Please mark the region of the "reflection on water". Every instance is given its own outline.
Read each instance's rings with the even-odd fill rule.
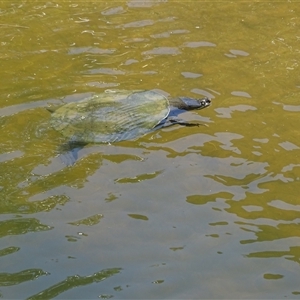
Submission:
[[[207,298],[298,298],[300,293],[299,270],[300,255],[299,240],[300,181],[299,104],[300,91],[298,53],[299,4],[295,3],[262,2],[220,3],[209,2],[138,1],[57,3],[0,1],[1,28],[0,155],[0,297],[5,298],[51,299],[56,298],[80,299],[110,298],[133,299],[156,298],[192,299]],[[202,111],[185,112],[182,116],[186,120],[199,122],[209,126],[189,127],[175,126],[152,132],[135,140],[109,145],[88,145],[78,151],[78,159],[73,165],[65,166],[61,149],[67,141],[49,126],[50,115],[45,107],[77,101],[95,93],[114,88],[123,89],[158,89],[172,96],[211,97],[212,107]]]
[[[66,279],[51,287],[47,289],[42,292],[32,296],[27,299],[51,299],[55,297],[60,295],[66,291],[70,289],[75,288],[79,286],[83,286],[88,285],[92,283],[96,283],[104,280],[114,275],[119,273],[121,269],[116,268],[114,269],[106,269],[88,276],[84,276],[84,277],[76,275],[77,276],[70,276]]]
[[[0,273],[0,286],[11,286],[19,284],[24,282],[33,280],[43,275],[46,275],[47,273],[41,270],[35,269],[31,269],[27,270],[23,270],[23,271],[11,274],[5,273]]]
[[[10,235],[14,235],[25,234],[29,232],[37,232],[42,231],[51,230],[51,228],[52,227],[41,224],[38,220],[31,218],[20,218],[16,219],[12,219],[5,221],[1,221],[0,226],[0,237],[4,237]]]

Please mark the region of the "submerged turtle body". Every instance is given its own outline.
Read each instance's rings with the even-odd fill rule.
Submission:
[[[52,114],[51,121],[51,126],[55,129],[60,132],[72,142],[79,143],[109,143],[118,141],[131,139],[143,135],[157,127],[168,126],[177,123],[184,125],[188,125],[188,123],[175,118],[168,120],[171,107],[168,98],[154,91],[128,91],[120,90],[118,91],[110,91],[92,96],[83,100],[66,104],[58,108]],[[181,107],[184,109],[204,108],[210,104],[210,100],[206,98],[201,100],[186,99],[196,101],[196,107]],[[177,99],[176,107],[180,107],[180,104],[187,105],[182,100]]]

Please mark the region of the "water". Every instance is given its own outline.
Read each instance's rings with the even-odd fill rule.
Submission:
[[[5,299],[27,298],[32,299],[161,299],[238,298],[267,299],[298,298],[300,293],[299,266],[300,257],[299,238],[300,185],[299,100],[299,5],[295,2],[180,2],[168,1],[70,2],[0,1],[1,22],[0,159],[0,296]],[[184,113],[182,118],[207,124],[198,128],[176,126],[159,130],[132,141],[126,141],[110,145],[89,145],[78,152],[78,159],[74,165],[66,166],[61,159],[59,149],[63,142],[62,136],[48,126],[50,116],[45,107],[79,100],[93,93],[115,88],[122,89],[158,89],[171,96],[212,97],[212,106],[203,110]]]

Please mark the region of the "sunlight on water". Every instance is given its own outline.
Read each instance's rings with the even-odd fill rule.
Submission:
[[[298,298],[300,293],[299,271],[300,255],[299,238],[300,185],[299,100],[300,93],[299,70],[299,5],[297,1],[281,2],[227,2],[205,1],[130,0],[126,1],[47,2],[35,1],[0,1],[1,70],[0,113],[0,257],[2,269],[0,275],[0,298],[8,299],[75,299],[144,299],[148,298],[205,299],[266,299]],[[199,122],[208,126],[186,127],[177,125],[152,132],[136,139],[109,144],[91,144],[76,149],[75,155],[62,151],[69,141],[50,126],[50,112],[45,108],[78,101],[107,89],[145,90],[156,89],[166,96],[211,97],[212,105],[204,110],[185,112],[179,117],[191,122]]]

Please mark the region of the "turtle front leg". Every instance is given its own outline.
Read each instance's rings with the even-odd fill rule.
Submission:
[[[161,123],[162,128],[171,126],[177,124],[179,125],[192,127],[193,126],[206,126],[208,125],[197,122],[188,122],[182,119],[174,117],[170,117],[164,120],[166,121],[162,124]]]

